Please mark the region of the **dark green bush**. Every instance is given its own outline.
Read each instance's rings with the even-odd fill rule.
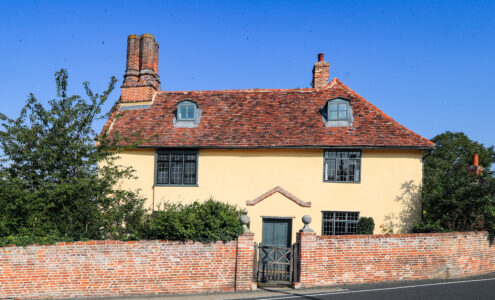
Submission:
[[[447,232],[447,230],[440,225],[440,221],[435,221],[437,222],[423,222],[414,226],[413,231],[415,233],[436,233]]]
[[[244,231],[238,218],[245,212],[230,204],[220,202],[210,198],[206,201],[201,203],[197,201],[186,205],[169,203],[165,204],[164,210],[156,211],[145,224],[141,234],[141,238],[183,241],[191,240],[206,243],[218,241],[229,241],[234,240]]]
[[[358,234],[373,234],[375,225],[374,221],[372,217],[360,217],[357,224],[357,230]]]

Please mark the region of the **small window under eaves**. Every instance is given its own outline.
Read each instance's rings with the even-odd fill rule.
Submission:
[[[188,100],[184,100],[177,104],[177,108],[174,114],[174,126],[179,127],[190,128],[197,127],[200,121],[201,115],[201,111],[198,106],[196,102]]]
[[[322,114],[322,118],[325,123],[326,127],[345,127],[352,126],[354,120],[349,100],[342,98],[336,98],[327,101],[326,105],[321,110]]]

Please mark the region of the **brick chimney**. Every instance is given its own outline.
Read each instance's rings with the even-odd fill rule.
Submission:
[[[483,167],[479,165],[479,156],[478,154],[474,154],[472,158],[472,164],[473,165],[469,166],[468,171],[470,174],[478,175],[482,174],[483,170]]]
[[[318,61],[314,64],[313,73],[313,77],[312,84],[313,88],[320,88],[324,87],[328,85],[329,77],[329,68],[330,64],[328,62],[324,61],[324,53],[319,53],[318,56]]]
[[[128,37],[127,46],[127,55],[126,72],[124,76],[124,82],[121,91],[121,102],[126,103],[142,102],[151,101],[156,91],[160,91],[160,82],[158,74],[158,53],[159,45],[154,39],[153,35],[149,34],[137,35],[133,34]]]

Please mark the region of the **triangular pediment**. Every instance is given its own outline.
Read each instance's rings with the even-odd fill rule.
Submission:
[[[247,206],[253,206],[265,199],[276,193],[280,193],[288,199],[292,201],[302,207],[311,207],[311,202],[307,202],[303,201],[283,188],[279,186],[277,186],[262,194],[253,200],[247,200],[246,203]]]

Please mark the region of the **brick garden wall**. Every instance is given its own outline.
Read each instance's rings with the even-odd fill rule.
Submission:
[[[125,242],[119,241],[94,241],[70,243],[61,243],[54,245],[0,248],[0,298],[23,298],[126,295],[211,292],[241,290],[249,290],[253,287],[252,282],[253,245],[254,241],[253,234],[242,234],[237,241],[226,243],[220,242],[208,245],[190,242],[144,241]]]
[[[340,284],[403,280],[442,278],[446,278],[481,274],[495,271],[495,245],[490,244],[487,232],[464,232],[462,233],[446,233],[391,235],[317,236],[313,233],[298,233],[298,237],[301,241],[301,263],[300,286],[305,287],[325,286]]]
[[[114,241],[94,241],[71,243],[60,243],[56,245],[0,248],[0,298],[37,298],[158,294],[183,293],[202,293],[226,291],[247,291],[255,288],[252,279],[254,248],[254,234],[245,232],[236,242],[205,244],[191,242],[145,241],[130,242]],[[495,271],[495,245],[490,244],[487,232],[391,235],[318,236],[314,233],[297,233],[300,244],[300,273],[298,287],[309,287],[356,283],[454,277],[481,274]]]

